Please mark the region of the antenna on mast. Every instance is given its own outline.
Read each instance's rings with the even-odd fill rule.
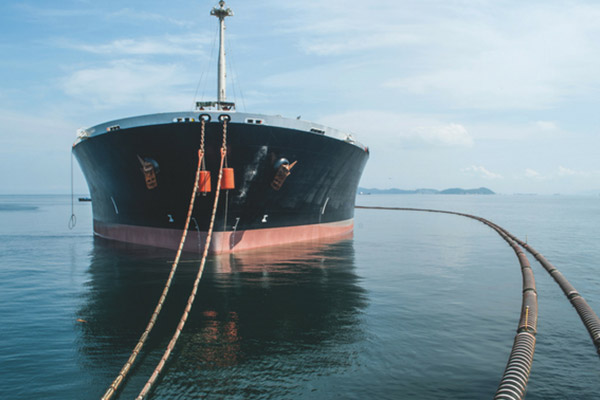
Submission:
[[[219,50],[218,69],[218,94],[217,99],[219,106],[219,110],[221,107],[221,103],[226,101],[226,72],[225,49],[224,43],[225,35],[225,17],[233,16],[233,12],[230,8],[226,8],[225,1],[221,0],[219,3],[219,7],[214,7],[211,11],[211,15],[215,16],[219,18],[220,30]]]

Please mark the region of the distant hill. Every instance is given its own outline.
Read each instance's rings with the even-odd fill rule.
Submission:
[[[491,190],[489,189],[484,187],[480,187],[482,188],[472,189],[452,188],[441,191],[439,194],[470,194],[489,195],[496,194]]]
[[[440,194],[469,195],[492,195],[496,193],[491,190],[484,187],[473,189],[451,188],[443,190],[430,189],[426,188],[411,190],[407,190],[394,188],[390,189],[364,188],[358,187],[358,194]]]

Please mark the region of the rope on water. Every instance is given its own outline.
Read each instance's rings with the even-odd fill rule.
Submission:
[[[192,193],[189,204],[187,216],[183,231],[175,259],[172,265],[171,270],[160,298],[147,326],[133,350],[129,358],[122,368],[120,372],[105,393],[101,399],[106,400],[110,399],[115,393],[129,372],[136,358],[141,350],[154,326],[165,300],[172,282],[174,275],[177,269],[180,258],[187,235],[188,229],[194,206],[197,190],[202,161],[204,156],[205,119],[201,118],[201,144],[198,153],[199,159]]]
[[[192,291],[190,295],[185,309],[174,334],[157,366],[140,393],[136,399],[141,400],[148,394],[165,365],[167,360],[176,344],[181,332],[184,327],[194,302],[200,280],[202,276],[214,226],[220,191],[223,172],[224,161],[227,153],[226,141],[228,116],[222,116],[223,126],[223,143],[221,149],[221,156],[218,179],[213,206],[211,218],[203,253],[196,278],[194,282]]]

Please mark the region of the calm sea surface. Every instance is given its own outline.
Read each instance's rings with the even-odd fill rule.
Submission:
[[[327,244],[301,245],[240,255],[210,258],[189,321],[151,398],[190,399],[194,398],[419,399],[492,399],[509,356],[519,318],[521,299],[521,278],[518,260],[508,245],[494,231],[479,222],[451,215],[398,211],[356,210],[354,238]],[[120,369],[143,330],[163,288],[175,252],[128,246],[117,246],[92,238],[90,203],[76,203],[77,227],[69,231],[70,196],[0,196],[0,399],[99,399]],[[441,209],[475,214],[491,220],[528,242],[555,265],[600,314],[600,197],[534,196],[372,196],[359,196],[356,204]],[[536,278],[539,303],[537,346],[527,394],[528,399],[596,399],[600,397],[600,360],[585,328],[560,289],[533,257],[529,256]],[[189,294],[199,256],[186,253],[160,318],[120,397],[134,398],[153,370],[171,336]]]

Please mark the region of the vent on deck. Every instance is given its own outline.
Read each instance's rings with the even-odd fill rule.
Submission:
[[[195,120],[194,118],[190,117],[177,117],[173,119],[173,122],[181,123],[182,122],[194,122]]]

